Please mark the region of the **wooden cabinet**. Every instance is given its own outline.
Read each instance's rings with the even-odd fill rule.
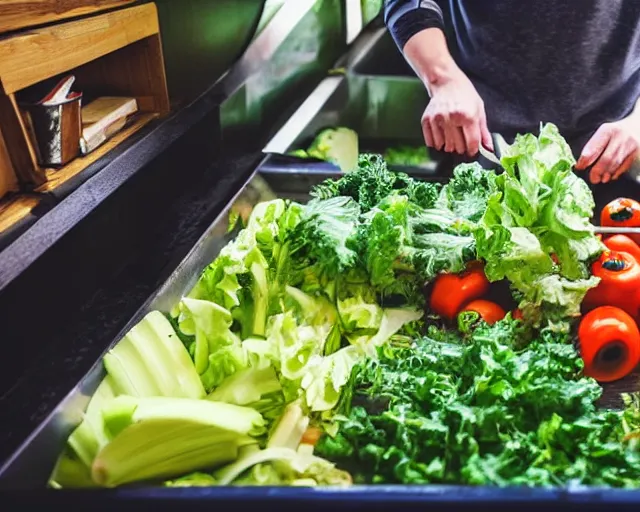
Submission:
[[[104,10],[124,6],[136,0],[0,0],[0,32],[7,32],[29,27],[58,21],[77,16],[96,13]]]
[[[83,172],[86,168],[153,119],[169,112],[169,106],[157,11],[154,3],[144,3],[63,22],[58,20],[130,4],[129,0],[82,1],[78,0],[40,0],[34,1],[0,0],[0,31],[22,29],[0,38],[0,198],[0,231],[26,215],[37,205],[38,195],[54,191],[57,187]],[[77,78],[73,88],[93,96],[130,96],[136,98],[139,111],[120,132],[89,154],[77,158],[61,168],[47,168],[39,165],[26,117],[20,106],[19,95],[45,81],[59,78],[71,73]],[[24,28],[38,23],[51,23],[37,28]]]

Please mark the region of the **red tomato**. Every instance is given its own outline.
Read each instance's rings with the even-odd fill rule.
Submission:
[[[433,312],[446,319],[453,320],[460,311],[463,305],[483,295],[488,292],[490,284],[485,275],[482,267],[477,265],[471,265],[468,270],[460,274],[440,274],[435,280],[430,298],[430,308]]]
[[[580,352],[584,362],[584,373],[601,382],[610,382],[623,378],[633,371],[640,361],[640,333],[634,319],[624,311],[618,308],[610,306],[602,306],[586,314],[581,321],[578,331],[578,337],[580,345]]]
[[[463,308],[461,312],[469,311],[473,311],[479,314],[486,323],[492,325],[501,320],[506,316],[505,310],[496,303],[486,300],[474,300],[469,303]]]

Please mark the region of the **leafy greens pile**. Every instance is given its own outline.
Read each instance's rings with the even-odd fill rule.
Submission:
[[[513,145],[507,147],[502,159],[505,172],[500,175],[483,169],[476,163],[457,166],[450,182],[440,189],[434,184],[416,183],[404,176],[389,173],[383,160],[374,156],[362,157],[359,171],[319,186],[312,192],[316,197],[327,198],[348,196],[360,203],[365,219],[361,227],[361,248],[366,247],[364,262],[374,284],[402,286],[408,272],[416,271],[427,280],[440,271],[458,272],[472,256],[484,260],[486,274],[490,281],[508,280],[526,320],[532,327],[568,332],[571,319],[579,316],[581,303],[587,291],[598,284],[598,280],[590,275],[589,266],[603,248],[590,223],[595,204],[587,184],[572,172],[575,160],[568,145],[553,124],[545,124],[537,138],[532,134],[518,136]]]
[[[589,221],[595,204],[587,186],[572,174],[573,156],[554,125],[544,125],[539,135],[519,136],[503,157],[504,174],[485,170],[476,164],[460,165],[446,185],[415,180],[402,173],[391,172],[380,155],[360,155],[357,169],[315,187],[307,204],[277,198],[257,205],[233,241],[225,246],[167,318],[156,310],[143,319],[104,357],[106,376],[91,400],[81,424],[72,433],[50,481],[56,487],[114,486],[151,480],[174,486],[221,485],[347,485],[353,477],[336,466],[350,469],[357,482],[438,482],[554,484],[574,481],[624,486],[637,479],[639,464],[621,437],[638,428],[635,404],[625,412],[597,412],[598,385],[580,375],[580,360],[568,340],[584,294],[598,283],[587,270],[602,248]],[[465,315],[457,329],[445,326],[426,308],[425,285],[443,272],[456,273],[482,258],[489,281],[507,281],[524,315],[523,322],[507,318],[491,327]],[[321,438],[316,453],[306,437],[315,430]]]
[[[415,484],[438,483],[484,485],[569,485],[575,483],[600,486],[637,487],[640,476],[640,454],[620,442],[640,420],[635,408],[624,411],[597,411],[595,403],[603,391],[594,380],[580,376],[582,361],[565,335],[549,332],[532,341],[525,350],[516,350],[513,346],[521,328],[516,320],[506,319],[490,327],[484,324],[463,336],[432,329],[410,347],[386,347],[380,350],[380,359],[359,366],[354,374],[350,400],[346,399],[338,435],[322,437],[316,452],[350,470],[356,483],[392,483]]]

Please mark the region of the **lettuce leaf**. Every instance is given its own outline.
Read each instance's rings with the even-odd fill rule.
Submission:
[[[552,123],[541,125],[540,135],[519,135],[511,146],[506,147],[501,160],[505,172],[495,179],[495,189],[487,199],[487,208],[474,232],[478,256],[486,261],[487,276],[492,282],[507,278],[522,300],[520,305],[526,321],[537,327],[545,326],[567,331],[571,319],[577,316],[580,303],[589,289],[597,285],[598,280],[590,277],[589,266],[604,248],[594,234],[594,227],[590,222],[595,206],[593,197],[586,183],[572,172],[575,160],[568,145]]]

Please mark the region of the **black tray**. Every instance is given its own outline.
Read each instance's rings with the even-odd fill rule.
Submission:
[[[78,385],[11,458],[0,472],[0,503],[7,506],[70,504],[106,510],[115,508],[148,509],[172,509],[185,507],[196,510],[239,505],[285,508],[325,509],[329,507],[337,509],[386,510],[390,507],[401,506],[405,509],[458,510],[473,510],[485,506],[494,510],[538,510],[543,507],[553,510],[637,510],[640,505],[640,490],[628,491],[590,488],[546,489],[472,487],[466,486],[362,486],[342,490],[287,488],[126,488],[111,490],[80,491],[72,490],[46,490],[44,486],[60,451],[74,425],[68,418],[78,418],[104,373],[100,359]],[[339,172],[325,168],[303,173],[293,172],[289,169],[265,165],[249,179],[235,197],[211,225],[167,280],[137,312],[105,351],[116,342],[151,309],[167,311],[195,284],[201,269],[212,261],[231,236],[226,231],[230,214],[237,205],[248,202],[253,204],[276,195],[303,198],[311,185],[329,177],[337,176]],[[640,187],[625,180],[598,189],[599,203],[622,194],[637,196]]]

